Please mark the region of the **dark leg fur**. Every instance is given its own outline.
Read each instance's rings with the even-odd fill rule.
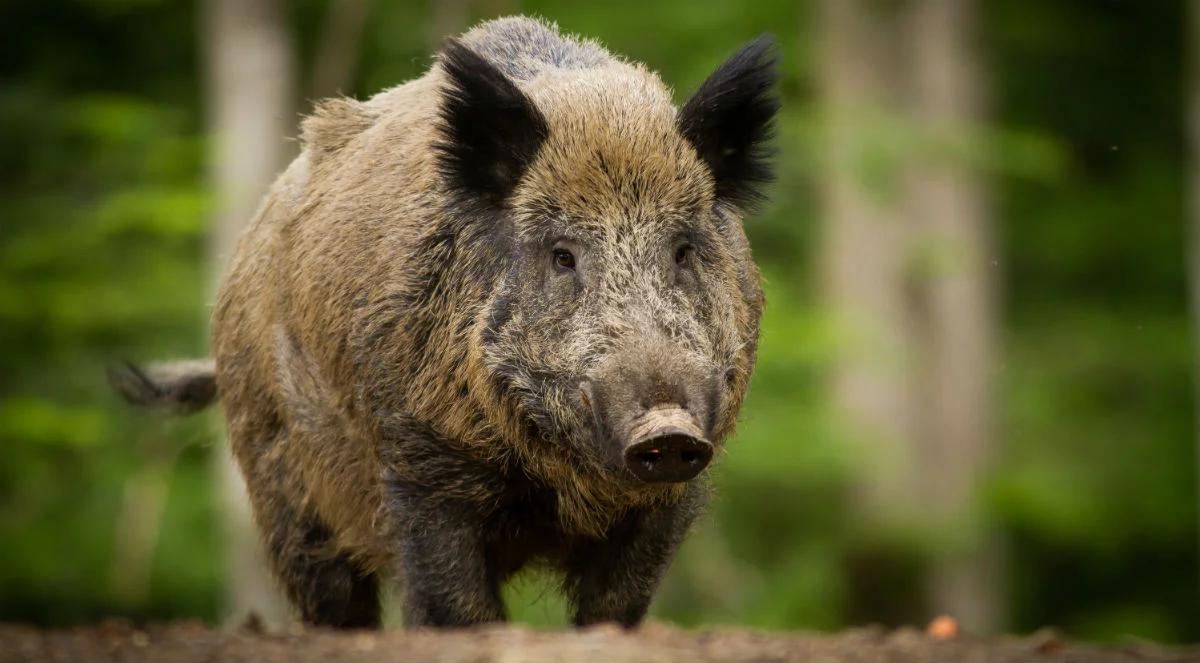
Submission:
[[[407,626],[462,626],[506,619],[499,591],[501,579],[486,546],[485,524],[505,484],[494,468],[465,454],[460,454],[424,426],[401,421],[387,433],[388,446],[380,451],[389,472],[389,509],[398,526],[400,539],[397,543],[405,588],[404,619]]]
[[[689,526],[702,509],[707,497],[707,487],[696,485],[689,488],[688,494],[682,502],[673,506],[631,512],[615,525],[604,540],[579,546],[567,561],[564,585],[568,597],[574,606],[573,621],[578,626],[613,621],[628,627],[636,626],[644,617],[654,594]]]
[[[380,625],[379,584],[374,574],[366,573],[345,554],[332,551],[329,531],[314,519],[301,519],[295,522],[276,522],[270,537],[270,550],[278,573],[293,604],[299,608],[303,621],[307,624],[340,628],[374,628]]]
[[[417,508],[405,517],[401,553],[405,586],[404,619],[407,626],[461,626],[505,620],[505,612],[500,596],[500,580],[485,551],[480,524],[470,515],[452,510],[422,510]]]

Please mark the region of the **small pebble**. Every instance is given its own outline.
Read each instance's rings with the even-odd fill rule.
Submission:
[[[949,640],[957,637],[959,630],[959,626],[956,620],[952,617],[945,615],[941,615],[932,620],[927,627],[926,631],[929,636],[937,640]]]

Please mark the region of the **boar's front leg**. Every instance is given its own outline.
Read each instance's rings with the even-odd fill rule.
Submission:
[[[627,514],[613,526],[603,541],[583,544],[569,557],[566,568],[565,590],[574,607],[573,621],[578,626],[611,621],[630,627],[636,626],[644,617],[655,592],[690,524],[701,511],[707,500],[707,488],[702,485],[689,486],[686,497],[678,504],[636,510]]]
[[[411,500],[406,506],[412,510],[403,520],[400,549],[404,580],[404,621],[407,626],[463,626],[504,620],[505,616],[499,590],[499,582],[485,555],[480,525],[471,515],[455,509],[418,509]]]
[[[392,431],[387,447],[381,455],[388,469],[389,508],[398,534],[397,550],[404,586],[404,621],[407,626],[461,626],[505,620],[505,614],[500,594],[500,582],[493,563],[487,554],[484,533],[488,505],[493,503],[499,480],[488,466],[448,445],[428,429],[418,425],[407,425]]]

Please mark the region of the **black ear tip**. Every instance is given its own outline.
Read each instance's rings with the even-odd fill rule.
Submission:
[[[759,35],[749,42],[745,48],[752,49],[761,56],[768,56],[774,61],[777,45],[777,39],[773,33],[766,32]]]
[[[743,46],[731,59],[742,62],[761,71],[772,78],[775,78],[778,59],[777,41],[772,33],[763,33]]]

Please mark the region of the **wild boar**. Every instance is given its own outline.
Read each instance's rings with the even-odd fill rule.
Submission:
[[[775,70],[770,38],[751,41],[716,70],[680,109],[657,74],[536,19],[507,18],[484,23],[445,45],[426,74],[362,102],[339,98],[322,103],[302,124],[303,151],[275,183],[243,237],[220,289],[212,322],[214,361],[127,371],[116,376],[117,386],[133,401],[192,411],[220,397],[230,438],[276,573],[305,622],[356,628],[379,624],[378,582],[386,576],[403,580],[406,624],[448,626],[504,620],[500,584],[534,562],[561,572],[575,623],[639,623],[684,533],[708,500],[703,471],[730,435],[754,366],[763,295],[742,224],[768,181]]]

